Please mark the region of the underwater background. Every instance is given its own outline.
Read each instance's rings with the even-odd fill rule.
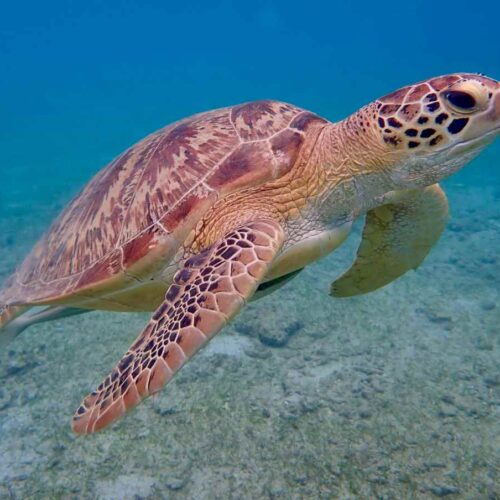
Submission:
[[[72,434],[69,419],[83,396],[100,381],[140,332],[149,315],[98,312],[32,327],[0,353],[0,498],[438,498],[500,499],[500,259],[500,144],[499,140],[462,171],[444,182],[453,214],[445,234],[421,267],[389,286],[366,296],[334,301],[328,294],[329,284],[350,263],[359,239],[359,228],[338,251],[310,267],[279,291],[249,306],[158,395],[106,431],[81,439]],[[197,112],[267,97],[290,102],[336,122],[366,103],[404,85],[433,76],[459,71],[478,72],[500,79],[499,2],[409,2],[181,2],[87,1],[12,2],[2,6],[0,21],[0,280],[5,280],[60,211],[96,171],[137,140],[168,123]]]

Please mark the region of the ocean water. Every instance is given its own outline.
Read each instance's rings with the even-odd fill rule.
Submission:
[[[89,437],[76,437],[70,430],[70,417],[84,395],[103,379],[146,323],[149,315],[98,312],[33,326],[0,353],[0,498],[385,498],[500,498],[500,258],[500,144],[498,140],[463,170],[444,182],[453,215],[441,240],[420,268],[376,293],[337,301],[328,296],[329,283],[350,264],[359,240],[359,226],[339,250],[311,266],[279,291],[250,305],[180,372],[167,388],[109,429]],[[0,281],[6,279],[61,210],[97,170],[137,140],[168,123],[197,112],[261,98],[277,99],[298,105],[336,122],[370,101],[404,85],[433,76],[459,71],[478,72],[500,79],[499,7],[496,2],[368,2],[205,2],[28,2],[3,6],[0,27]]]

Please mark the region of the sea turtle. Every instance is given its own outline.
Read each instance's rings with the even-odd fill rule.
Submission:
[[[335,249],[347,237],[354,219],[366,214],[361,244],[351,268],[332,284],[331,295],[341,297],[365,293],[383,286],[419,265],[442,233],[448,214],[446,197],[437,182],[461,168],[500,133],[500,83],[481,75],[461,73],[438,77],[403,88],[373,102],[337,124],[292,105],[267,99],[199,114],[173,124],[141,140],[97,174],[81,193],[69,204],[0,292],[0,337],[11,338],[30,324],[95,309],[119,311],[155,311],[145,329],[98,388],[84,399],[72,420],[73,431],[82,434],[100,430],[150,395],[160,390],[195,352],[205,345],[249,300],[277,288],[309,264]],[[21,317],[31,306],[48,305],[44,310]]]

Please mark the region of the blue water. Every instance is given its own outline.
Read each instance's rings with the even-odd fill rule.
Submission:
[[[458,71],[481,72],[498,78],[500,63],[497,19],[500,7],[493,1],[482,2],[480,9],[463,0],[452,2],[412,2],[404,6],[399,2],[251,2],[75,2],[67,1],[8,3],[0,20],[0,114],[1,171],[6,175],[2,198],[17,190],[21,176],[29,174],[33,184],[44,183],[47,177],[72,186],[86,181],[96,170],[136,140],[167,123],[199,111],[260,98],[285,100],[335,120],[351,114],[361,105],[400,86],[435,75]],[[22,186],[26,197],[36,189]]]
[[[0,212],[3,227],[1,278],[5,278],[61,208],[95,172],[131,144],[168,123],[197,112],[260,98],[278,99],[309,109],[333,121],[344,118],[362,105],[401,86],[433,76],[460,71],[479,72],[500,79],[500,3],[492,1],[330,2],[262,1],[240,2],[96,1],[34,1],[3,4],[0,17]],[[18,379],[17,362],[32,367],[29,340],[10,355],[0,391],[0,455],[11,457],[0,464],[0,496],[22,497],[37,496],[125,498],[127,494],[155,498],[159,496],[243,498],[355,497],[408,498],[412,495],[437,496],[443,493],[471,498],[500,494],[494,485],[500,457],[490,449],[454,459],[463,465],[458,477],[446,476],[449,466],[430,465],[425,473],[445,476],[427,476],[422,487],[415,486],[422,471],[410,469],[407,484],[389,475],[378,482],[373,479],[375,463],[348,459],[351,489],[342,479],[342,464],[331,482],[325,482],[328,466],[312,466],[310,460],[321,460],[312,449],[295,451],[294,478],[262,490],[252,488],[252,470],[259,470],[259,460],[286,470],[287,454],[254,449],[248,462],[233,457],[243,474],[229,481],[231,450],[221,460],[217,443],[204,443],[206,455],[193,454],[197,441],[183,441],[191,466],[204,472],[211,459],[220,467],[206,480],[207,490],[190,489],[194,475],[181,484],[156,482],[155,465],[138,456],[141,445],[128,439],[137,434],[132,426],[111,437],[121,453],[137,458],[126,470],[92,461],[106,452],[106,440],[76,446],[69,435],[59,436],[68,426],[66,413],[122,352],[84,351],[100,360],[86,371],[86,384],[71,388],[72,400],[63,408],[57,425],[45,420],[45,411],[57,397],[56,390],[30,386],[31,375]],[[488,347],[479,350],[487,373],[485,392],[491,399],[487,436],[498,434],[498,379],[488,371],[499,365],[498,337],[484,326],[498,323],[499,264],[494,246],[499,243],[500,144],[499,140],[470,165],[445,183],[461,218],[456,218],[445,244],[457,246],[435,256],[437,271],[451,289],[461,288],[466,296],[485,306],[470,316],[478,330],[463,330],[464,339],[482,338]],[[358,300],[349,310],[372,324],[370,310],[378,310],[380,317],[399,313],[375,298],[368,309]],[[37,418],[9,432],[6,421],[34,401],[40,402]],[[43,349],[33,341],[40,373],[65,362],[50,357],[51,343]],[[36,452],[36,460],[22,436],[39,434],[38,427],[56,430]],[[52,456],[59,445],[80,453],[80,461],[59,457],[59,465],[47,467],[40,457]],[[481,455],[485,459],[484,482],[472,489],[476,476],[463,473]],[[352,443],[372,442],[374,428],[349,427]],[[450,376],[436,374],[435,380],[446,379],[452,388],[464,361],[460,357],[453,366],[451,358],[434,363],[450,362]],[[408,302],[432,292],[422,288],[433,278],[428,267],[427,281],[414,279]],[[426,313],[432,327],[442,332],[447,323],[436,312]],[[279,431],[289,436],[303,436],[292,419]],[[88,329],[97,329],[104,315],[86,318]],[[481,422],[462,431],[467,437],[481,433]],[[325,432],[315,444],[317,450],[333,437]],[[450,300],[443,305],[456,313],[463,306]],[[131,483],[112,481],[139,471]],[[122,330],[126,320],[113,315],[117,331]],[[487,241],[474,240],[474,233],[488,231]],[[411,424],[403,422],[400,437],[411,433]],[[298,284],[315,288],[313,275]],[[79,378],[68,367],[60,377]],[[278,302],[259,313],[273,315]],[[186,383],[176,394],[188,400]],[[7,446],[1,437],[8,432],[14,437]],[[287,303],[288,315],[294,314],[293,297]],[[93,490],[92,482],[98,475],[101,489]],[[218,479],[232,486],[217,490]],[[384,405],[376,409],[384,422]],[[67,320],[77,331],[79,320]],[[78,466],[81,482],[72,474]],[[75,340],[72,349],[87,342]],[[135,326],[139,329],[145,318],[140,317]],[[421,446],[432,452],[432,443]],[[411,461],[411,454],[397,459]],[[311,457],[297,458],[302,451]],[[322,426],[320,417],[314,428]]]

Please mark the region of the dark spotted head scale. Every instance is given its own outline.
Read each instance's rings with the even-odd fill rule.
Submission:
[[[382,140],[391,150],[410,151],[415,153],[437,151],[458,143],[478,138],[489,131],[491,121],[498,120],[499,82],[481,75],[461,73],[434,78],[402,88],[375,101],[374,105],[377,110],[376,124]]]

